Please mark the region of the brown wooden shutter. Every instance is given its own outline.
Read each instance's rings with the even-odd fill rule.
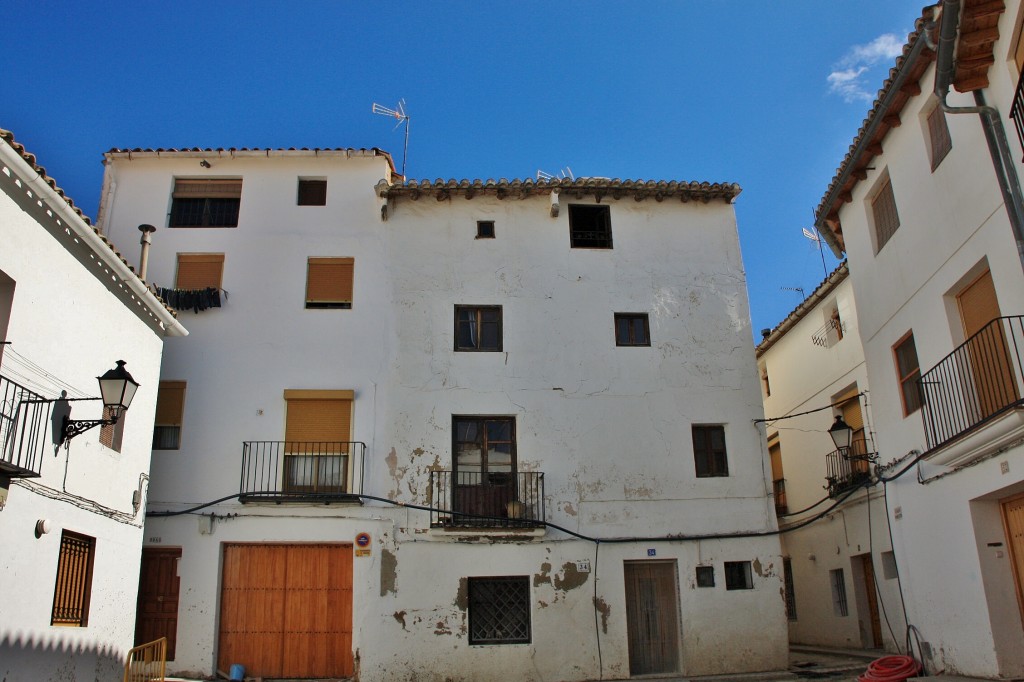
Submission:
[[[783,472],[781,454],[781,447],[779,442],[777,439],[769,444],[769,450],[771,462],[772,480],[777,481],[783,478]]]
[[[307,292],[306,297],[307,303],[314,302],[352,302],[354,258],[308,258]]]
[[[298,196],[297,203],[301,206],[322,206],[326,205],[327,188],[327,180],[321,180],[300,179],[298,183]]]
[[[327,443],[348,442],[351,438],[352,391],[287,390],[284,395],[287,402],[286,433],[286,452],[300,452],[304,449],[297,443]],[[345,447],[326,449],[320,446],[317,451],[324,452],[347,451]]]
[[[194,254],[178,253],[176,288],[185,290],[204,289],[210,287],[221,288],[224,259],[224,254]]]
[[[927,121],[929,132],[931,159],[931,168],[933,172],[951,149],[951,139],[945,114],[941,107],[936,106],[928,116]]]
[[[242,187],[242,179],[176,179],[172,197],[177,198],[240,198]]]
[[[859,397],[854,397],[845,402],[841,407],[843,420],[856,432],[864,428],[864,424]]]
[[[155,424],[163,426],[180,426],[182,422],[183,406],[186,385],[185,381],[161,381],[159,385]]]
[[[876,238],[876,252],[881,250],[900,225],[894,194],[891,182],[887,177],[883,186],[874,199],[872,205]]]
[[[957,296],[965,337],[968,338],[972,336],[994,319],[1001,316],[993,281],[990,271],[986,271],[976,280]]]

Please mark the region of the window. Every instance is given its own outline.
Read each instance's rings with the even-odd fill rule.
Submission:
[[[715,586],[714,570],[713,566],[696,566],[696,581],[697,587],[705,588]]]
[[[704,426],[694,425],[692,431],[693,445],[697,477],[721,477],[728,476],[727,456],[725,442],[724,427],[720,425],[708,425]]]
[[[350,309],[352,305],[354,258],[320,258],[310,257],[308,261],[306,297],[305,308],[310,309]]]
[[[529,578],[525,576],[514,577],[468,578],[469,604],[469,644],[514,644],[531,642]]]
[[[224,254],[208,253],[177,253],[177,270],[175,288],[181,290],[197,290],[211,288],[221,288],[224,259]]]
[[[477,221],[477,233],[476,238],[481,239],[485,239],[495,238],[495,225],[494,221]]]
[[[242,179],[176,179],[172,195],[171,213],[169,223],[169,227],[237,227],[242,185]]]
[[[88,622],[95,544],[95,538],[64,530],[61,537],[51,618],[51,625],[86,627]]]
[[[456,305],[455,310],[455,351],[502,351],[502,306],[466,306]]]
[[[0,271],[0,342],[5,342],[13,305],[13,300],[16,284],[14,280],[8,276],[2,271]],[[0,359],[2,359],[5,345],[0,343]]]
[[[944,110],[939,106],[935,106],[927,117],[928,136],[931,165],[931,170],[934,171],[951,149],[951,139]]]
[[[773,437],[769,437],[768,441],[773,485],[773,491],[776,513],[780,515],[785,514],[789,511],[786,496],[785,480],[784,478],[781,451],[781,447],[778,434]]]
[[[849,615],[844,577],[844,573],[842,569],[830,570],[830,581],[832,594],[834,615],[841,617],[845,617]]]
[[[753,585],[751,567],[751,562],[747,561],[731,562],[724,563],[727,590],[738,590],[753,589]]]
[[[840,316],[838,307],[834,307],[830,313],[828,322],[835,337],[835,342],[842,340],[844,333],[844,324]]]
[[[616,346],[650,346],[648,314],[644,313],[615,313],[614,318],[616,334]]]
[[[612,239],[610,215],[610,207],[597,205],[577,205],[569,204],[570,243],[572,248],[591,248],[612,249]]]
[[[286,418],[284,476],[283,488],[285,492],[306,493],[338,493],[346,491],[349,465],[348,458],[354,393],[350,390],[285,390],[284,395],[287,407]]]
[[[302,206],[325,206],[327,194],[327,181],[324,179],[304,179],[300,178],[298,181],[298,188],[297,205]]]
[[[769,375],[766,363],[762,363],[759,367],[764,396],[769,398],[771,395],[771,389]]]
[[[922,399],[919,381],[921,375],[913,333],[909,331],[893,348],[894,356],[902,401],[904,416],[908,416],[919,409],[922,404]]]
[[[791,561],[789,557],[783,557],[784,586],[784,591],[787,619],[791,621],[797,621],[797,616],[795,597],[795,591],[793,578]]]
[[[180,446],[180,439],[186,381],[161,381],[159,385],[152,449],[157,450],[177,450]]]
[[[106,424],[101,427],[99,439],[100,443],[117,452],[121,452],[123,436],[124,426],[126,419],[126,412],[123,410],[114,424]],[[116,414],[112,409],[105,406],[103,409],[102,419],[110,419]]]
[[[900,223],[893,190],[890,179],[886,176],[881,187],[872,201],[872,209],[875,237],[875,249],[876,253],[880,252],[885,245],[899,227]]]

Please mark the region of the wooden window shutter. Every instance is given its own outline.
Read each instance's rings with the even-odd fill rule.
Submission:
[[[898,228],[900,223],[891,181],[887,178],[883,186],[872,202],[872,208],[876,238],[876,253],[882,249]]]
[[[51,619],[51,625],[69,625],[83,627],[88,625],[95,542],[94,538],[64,530],[62,534],[58,562]]]
[[[240,198],[242,187],[242,179],[195,179],[191,180],[181,179],[176,179],[172,196],[176,198]]]
[[[175,288],[185,290],[204,289],[210,287],[221,288],[224,259],[224,254],[191,254],[179,253],[178,258],[176,283]]]
[[[339,304],[346,303],[351,304],[353,287],[354,258],[308,258],[307,288],[306,297],[307,304]]]
[[[781,454],[781,447],[779,441],[775,440],[769,444],[769,450],[771,463],[772,479],[774,482],[783,478],[783,472]]]
[[[322,206],[326,205],[327,190],[327,180],[300,179],[298,183],[298,193],[297,204],[301,206]]]
[[[990,271],[986,271],[957,296],[965,337],[969,338],[979,331],[992,320],[1001,316],[993,280]]]
[[[341,443],[351,441],[351,429],[352,391],[319,391],[287,390],[285,394],[287,405],[286,430],[286,452],[300,452],[304,450],[300,443]],[[348,451],[346,446],[334,446],[330,448],[318,447],[319,452],[331,452]]]
[[[180,426],[182,422],[184,397],[186,385],[185,381],[161,381],[159,385],[155,424],[163,426]]]

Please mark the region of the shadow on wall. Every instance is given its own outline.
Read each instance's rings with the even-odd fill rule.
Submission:
[[[9,682],[103,682],[122,679],[124,672],[124,653],[105,645],[79,643],[34,641],[29,635],[5,634],[0,641],[0,679]]]

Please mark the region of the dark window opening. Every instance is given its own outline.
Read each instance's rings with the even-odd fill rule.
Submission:
[[[844,573],[842,569],[830,570],[830,581],[832,593],[834,615],[841,617],[845,617],[849,615],[848,605],[845,584]]]
[[[720,425],[710,425],[702,426],[694,425],[692,429],[693,444],[696,472],[697,477],[721,477],[728,476],[727,456],[724,432],[724,427]]]
[[[325,206],[327,195],[327,180],[298,179],[298,195],[297,204],[300,206]]]
[[[572,248],[591,248],[612,249],[612,236],[610,216],[610,207],[598,205],[569,205],[570,242]]]
[[[242,180],[235,180],[213,179],[214,180],[176,180],[173,193],[169,227],[236,227],[238,223]]]
[[[616,346],[650,346],[649,325],[648,315],[644,313],[615,313]]]
[[[797,614],[795,596],[795,590],[792,571],[791,559],[787,557],[783,559],[784,585],[784,591],[787,617],[789,621],[797,621]]]
[[[469,644],[514,644],[531,642],[530,604],[529,578],[524,576],[489,578],[468,578],[469,606]]]
[[[714,587],[715,585],[714,570],[713,566],[696,566],[696,581],[697,587],[705,588]]]
[[[726,590],[736,590],[753,589],[753,585],[751,567],[751,562],[747,561],[741,561],[737,562],[725,562]]]
[[[495,225],[494,221],[477,221],[477,233],[476,238],[481,239],[488,238],[495,238]]]
[[[502,351],[502,306],[455,306],[455,351]]]

